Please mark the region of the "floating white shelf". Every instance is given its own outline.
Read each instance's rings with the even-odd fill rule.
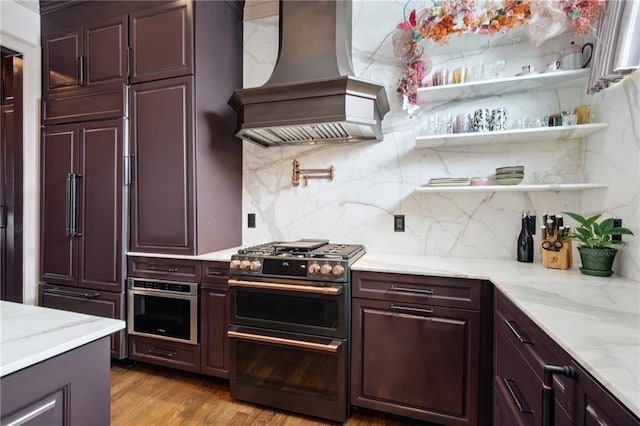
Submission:
[[[608,184],[604,183],[581,183],[579,184],[530,184],[508,185],[465,186],[449,186],[435,187],[423,186],[415,189],[413,193],[441,193],[464,192],[532,192],[551,191],[555,192],[564,191],[577,191],[608,188]]]
[[[535,73],[526,75],[489,80],[478,81],[440,86],[433,86],[418,89],[417,103],[425,109],[446,102],[468,100],[475,98],[486,97],[511,93],[539,90],[546,90],[580,86],[586,83],[589,71],[588,69],[580,69],[581,70],[560,71],[544,73]]]
[[[493,144],[517,143],[558,140],[580,139],[599,131],[608,127],[608,123],[593,123],[568,126],[546,127],[487,132],[449,134],[439,135],[421,136],[416,138],[416,148],[431,148],[443,146],[459,146]]]

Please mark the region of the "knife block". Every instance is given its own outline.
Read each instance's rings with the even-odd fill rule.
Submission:
[[[567,238],[562,240],[563,246],[558,250],[546,249],[542,247],[542,243],[546,240],[541,241],[542,264],[544,267],[564,270],[569,269],[572,265],[572,247],[570,239]],[[547,240],[547,241],[551,241],[555,240],[555,234],[554,237]]]

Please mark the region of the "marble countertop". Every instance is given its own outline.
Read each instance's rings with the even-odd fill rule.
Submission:
[[[125,327],[124,321],[29,305],[0,301],[0,378],[108,335]]]
[[[352,270],[480,279],[489,280],[511,300],[604,386],[634,413],[640,417],[640,282],[618,277],[602,278],[583,275],[577,270],[560,270],[544,268],[540,263],[521,263],[517,261],[368,253],[354,264]]]

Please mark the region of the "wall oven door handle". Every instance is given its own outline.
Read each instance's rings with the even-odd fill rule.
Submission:
[[[229,330],[226,335],[230,338],[235,338],[265,343],[269,343],[290,346],[307,349],[317,350],[332,353],[337,353],[338,350],[342,343],[342,342],[334,340],[327,344],[316,343],[270,336],[264,335],[259,335],[241,332],[233,330]]]
[[[229,287],[243,287],[263,289],[291,291],[329,295],[337,295],[341,294],[343,290],[343,286],[313,286],[277,283],[253,281],[249,281],[230,279],[228,281]]]

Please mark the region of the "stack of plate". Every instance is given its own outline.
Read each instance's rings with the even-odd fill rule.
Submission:
[[[428,186],[466,186],[470,184],[470,178],[431,178],[428,183]]]
[[[516,185],[520,183],[523,179],[524,175],[524,166],[511,166],[505,167],[496,168],[496,183],[503,185]]]

